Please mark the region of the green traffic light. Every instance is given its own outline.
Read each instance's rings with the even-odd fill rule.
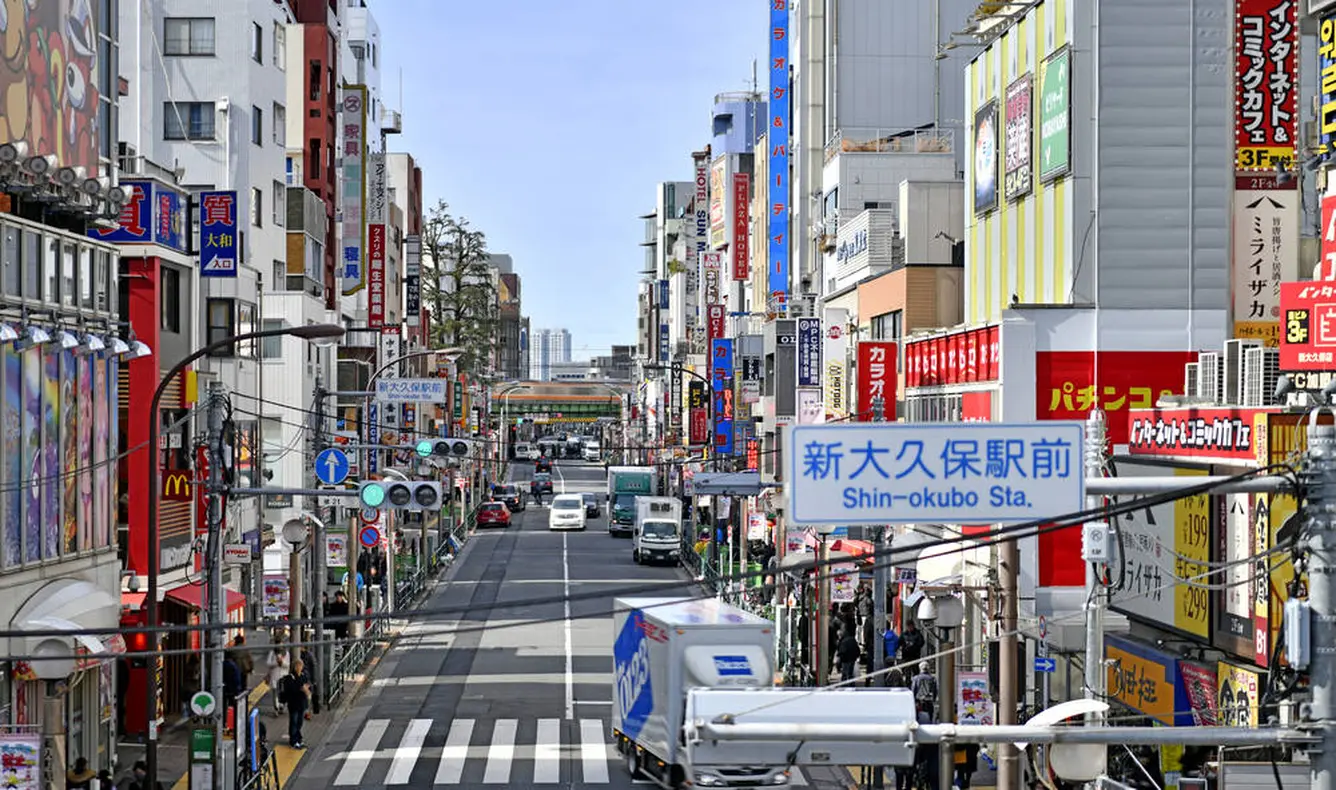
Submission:
[[[433,441],[426,439],[422,439],[416,445],[416,451],[419,456],[424,458],[432,455],[433,449]]]
[[[371,484],[362,486],[360,493],[360,498],[364,505],[371,508],[379,508],[384,502],[386,495],[385,489],[380,484]]]

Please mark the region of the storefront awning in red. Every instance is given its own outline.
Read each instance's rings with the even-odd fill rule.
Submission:
[[[123,592],[121,594],[121,607],[123,611],[128,611],[135,612],[140,611],[143,607],[146,596],[144,592]]]
[[[875,548],[871,542],[867,541],[842,538],[834,541],[831,545],[831,549],[835,551],[843,551],[852,555],[857,558],[869,557],[875,554]]]
[[[166,592],[165,597],[181,604],[198,610],[203,608],[203,595],[204,587],[187,583]],[[229,589],[225,589],[226,606],[225,611],[229,613],[242,610],[246,600],[244,595]]]

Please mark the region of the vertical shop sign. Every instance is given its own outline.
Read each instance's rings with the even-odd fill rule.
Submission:
[[[1032,76],[1027,73],[1009,86],[1006,93],[1004,131],[1005,148],[1004,161],[1004,195],[1006,200],[1012,201],[1030,193],[1032,186],[1032,127],[1031,118],[1032,96]]]
[[[237,201],[237,193],[233,191],[204,192],[199,195],[200,207],[200,276],[237,278],[239,269]]]
[[[974,214],[979,215],[985,214],[997,208],[998,188],[997,180],[998,170],[998,155],[997,102],[989,101],[975,111],[973,122],[974,142],[973,154]]]
[[[1040,74],[1039,178],[1044,182],[1064,176],[1070,171],[1070,143],[1069,128],[1070,106],[1070,71],[1071,65],[1070,48],[1064,46],[1049,56],[1042,64]]]
[[[405,237],[405,273],[404,278],[405,306],[404,315],[406,324],[411,327],[417,326],[420,320],[421,292],[421,235],[410,235]]]
[[[821,368],[822,322],[820,318],[799,318],[797,324],[797,387],[820,387],[822,383]]]
[[[1324,160],[1328,160],[1336,150],[1336,17],[1326,15],[1319,22],[1320,89],[1318,111],[1319,141],[1317,151]]]
[[[788,0],[771,0],[770,29],[770,92],[768,106],[770,120],[767,126],[768,164],[767,208],[769,229],[768,248],[768,288],[770,306],[777,311],[783,310],[787,304],[789,288],[788,230],[789,220],[789,128],[790,124],[789,29],[789,15]]]
[[[343,295],[352,295],[365,286],[367,272],[364,266],[364,215],[367,183],[365,170],[366,148],[366,102],[367,90],[364,85],[352,85],[342,89],[340,102],[342,130],[341,138],[342,192],[339,198],[339,206],[342,216],[341,252],[339,259]]]
[[[1262,339],[1270,348],[1279,344],[1281,282],[1298,280],[1300,229],[1300,195],[1293,180],[1283,183],[1275,176],[1240,176],[1236,178],[1234,197],[1233,278],[1234,338]]]
[[[716,252],[707,252],[700,255],[701,266],[703,271],[704,287],[704,301],[706,305],[722,304],[720,285],[721,281],[722,256]]]
[[[376,223],[368,226],[368,327],[375,329],[383,328],[385,322],[385,278],[386,228],[384,224]]]
[[[733,423],[733,341],[729,339],[716,339],[711,342],[711,377],[713,394],[714,436],[713,443],[717,454],[732,455],[734,450]]]
[[[873,399],[882,399],[882,416],[885,421],[896,421],[897,375],[897,346],[896,342],[863,341],[858,344],[857,357],[858,421],[871,421],[873,417]]]
[[[733,260],[732,280],[745,282],[750,276],[749,258],[750,206],[750,175],[746,173],[735,173],[732,178],[733,194],[732,205],[733,211],[731,252]]]
[[[1297,132],[1298,50],[1298,2],[1294,0],[1236,0],[1235,41],[1235,102],[1236,168],[1241,171],[1274,171],[1277,166],[1293,168]]]
[[[840,419],[846,416],[847,411],[846,394],[846,369],[848,338],[846,329],[849,319],[849,311],[845,308],[826,308],[823,313],[824,318],[823,325],[824,329],[822,355],[822,362],[824,369],[823,392],[827,416],[831,419]]]

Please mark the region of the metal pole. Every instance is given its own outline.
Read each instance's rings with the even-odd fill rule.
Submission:
[[[1086,580],[1086,633],[1084,677],[1085,699],[1103,699],[1104,677],[1103,646],[1104,638],[1104,621],[1103,616],[1104,588],[1092,563],[1087,563]],[[1104,463],[1105,419],[1102,410],[1091,411],[1086,423],[1085,466],[1085,477],[1090,478],[1102,477]],[[1103,498],[1096,495],[1087,495],[1086,508],[1098,508]],[[1088,717],[1089,725],[1097,725],[1103,723],[1103,715],[1096,713]]]
[[[1310,676],[1313,691],[1309,717],[1311,726],[1322,740],[1322,747],[1309,752],[1312,767],[1311,786],[1314,790],[1336,790],[1336,749],[1333,745],[1336,734],[1336,655],[1331,646],[1336,643],[1336,578],[1332,572],[1336,559],[1336,426],[1315,424],[1313,419],[1308,427],[1309,469],[1307,508],[1310,514],[1308,603],[1311,609],[1311,633],[1312,656]]]
[[[213,790],[223,790],[223,737],[226,714],[232,703],[225,695],[223,670],[226,630],[222,627],[226,620],[222,572],[222,499],[226,489],[224,474],[225,459],[223,434],[227,403],[221,382],[213,381],[209,384],[206,437],[208,464],[206,513],[207,524],[205,560],[208,570],[207,605],[207,622],[214,627],[206,637],[209,648],[209,688],[215,701],[212,785]]]
[[[328,572],[326,547],[327,539],[325,524],[326,514],[321,506],[322,498],[316,498],[316,515],[313,526],[311,543],[315,553],[311,560],[314,566],[313,595],[315,606],[312,616],[315,620],[315,636],[316,648],[314,652],[317,661],[315,694],[318,700],[327,701],[329,676],[329,645],[325,638],[325,598]],[[326,426],[324,390],[321,378],[317,375],[314,394],[314,415],[313,442],[315,451],[319,454],[327,445],[325,430]]]
[[[955,645],[949,628],[943,628],[940,646],[940,672],[939,703],[940,715],[939,720],[943,723],[955,723],[956,667]],[[954,747],[952,741],[945,741],[940,744],[939,753],[939,790],[952,790],[954,775]]]
[[[1305,731],[1290,728],[1186,727],[1080,727],[1059,725],[1037,726],[1005,726],[901,723],[897,724],[850,723],[727,723],[717,720],[698,721],[687,724],[687,741],[695,739],[727,741],[783,742],[826,741],[846,743],[904,743],[911,738],[920,744],[949,740],[959,743],[1051,744],[1056,743],[1154,745],[1264,746],[1269,745],[1311,746],[1321,739]],[[1330,790],[1329,786],[1319,786],[1315,779],[1314,790]]]
[[[829,543],[827,534],[821,533],[820,538],[818,560],[815,572],[816,583],[817,633],[812,641],[815,652],[815,664],[817,673],[816,686],[823,686],[829,683],[831,651],[832,645],[829,644],[830,614]]]
[[[1017,539],[1001,541],[998,548],[999,564],[998,570],[1002,601],[1001,637],[999,641],[999,693],[997,723],[1004,726],[1016,724],[1018,701],[1017,679],[1018,675],[1017,657],[1018,643],[1016,633],[1018,617],[1018,580],[1020,555]],[[997,748],[997,790],[1020,790],[1021,772],[1019,756],[1011,742],[999,742]]]
[[[393,510],[386,509],[384,513],[386,529],[385,539],[386,543],[386,571],[385,576],[386,592],[384,604],[386,613],[393,613],[395,602],[395,591],[396,578],[395,567],[396,563],[395,554],[395,525],[396,519]]]

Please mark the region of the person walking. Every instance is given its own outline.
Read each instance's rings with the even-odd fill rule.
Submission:
[[[927,661],[920,661],[918,668],[919,672],[911,679],[911,690],[916,703],[920,708],[931,712],[935,711],[938,695],[938,682],[931,672],[930,666]]]
[[[284,677],[288,674],[290,657],[280,635],[276,635],[274,643],[270,650],[267,660],[267,681],[271,691],[271,695],[274,706],[275,715],[281,714],[285,703],[281,690],[281,684]]]
[[[328,616],[334,620],[333,628],[336,638],[341,641],[348,638],[349,624],[348,618],[350,610],[348,600],[342,589],[336,591],[334,601],[330,604]]]
[[[305,747],[302,737],[302,726],[309,717],[311,686],[302,661],[298,658],[292,661],[290,672],[282,679],[280,696],[287,709],[289,726],[289,745],[295,749],[301,749]]]
[[[247,648],[244,634],[238,634],[233,640],[231,648],[226,654],[234,661],[238,669],[243,690],[250,687],[250,679],[254,669],[254,661],[251,652]]]
[[[837,650],[842,682],[852,681],[855,675],[856,667],[861,651],[859,644],[852,628],[844,627],[842,631]]]
[[[954,750],[954,776],[955,786],[961,790],[970,790],[971,786],[972,776],[977,770],[979,744],[969,743],[956,746]]]

